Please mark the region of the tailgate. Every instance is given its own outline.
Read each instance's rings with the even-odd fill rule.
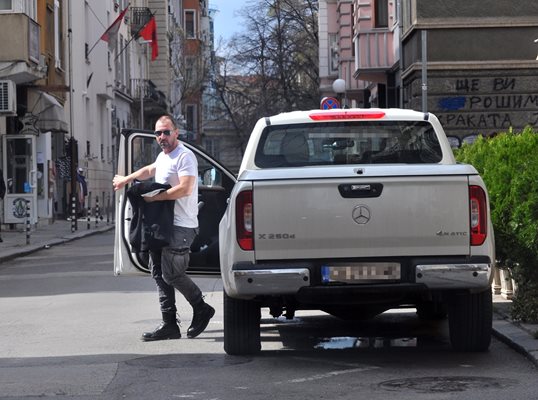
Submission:
[[[298,179],[255,181],[253,190],[254,216],[255,256],[257,260],[339,258],[352,257],[386,257],[452,255],[469,255],[469,223],[468,178],[464,175],[452,176],[395,176],[330,179]]]

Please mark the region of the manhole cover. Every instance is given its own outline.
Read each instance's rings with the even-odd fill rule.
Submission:
[[[433,393],[462,392],[467,390],[488,389],[500,389],[515,385],[517,382],[513,380],[500,378],[478,377],[457,377],[434,377],[412,378],[391,380],[380,383],[379,387],[386,390],[395,391],[408,390],[423,393]]]

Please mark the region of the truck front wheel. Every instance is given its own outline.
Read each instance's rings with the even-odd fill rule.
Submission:
[[[488,350],[491,341],[492,327],[492,294],[490,289],[478,293],[467,293],[454,295],[449,301],[448,316],[450,339],[453,348],[460,351],[477,352]]]
[[[231,298],[224,292],[224,349],[227,354],[232,355],[248,355],[258,353],[261,349],[260,326],[261,312],[261,308],[258,302],[251,300],[244,300]]]

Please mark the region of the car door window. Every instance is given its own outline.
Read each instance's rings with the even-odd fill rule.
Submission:
[[[130,172],[133,172],[145,166],[153,163],[161,151],[161,149],[154,137],[145,136],[137,135],[132,138],[131,147],[131,160],[130,164],[131,170]]]

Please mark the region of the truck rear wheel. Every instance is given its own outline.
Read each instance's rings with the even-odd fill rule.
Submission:
[[[455,295],[449,302],[448,317],[450,336],[450,340],[453,348],[460,351],[477,352],[486,351],[489,347],[491,341],[492,327],[492,294],[490,289],[480,293],[468,293]]]
[[[248,355],[258,353],[261,349],[260,326],[261,312],[260,305],[256,301],[236,299],[230,297],[224,292],[224,349],[227,354],[234,355]]]

